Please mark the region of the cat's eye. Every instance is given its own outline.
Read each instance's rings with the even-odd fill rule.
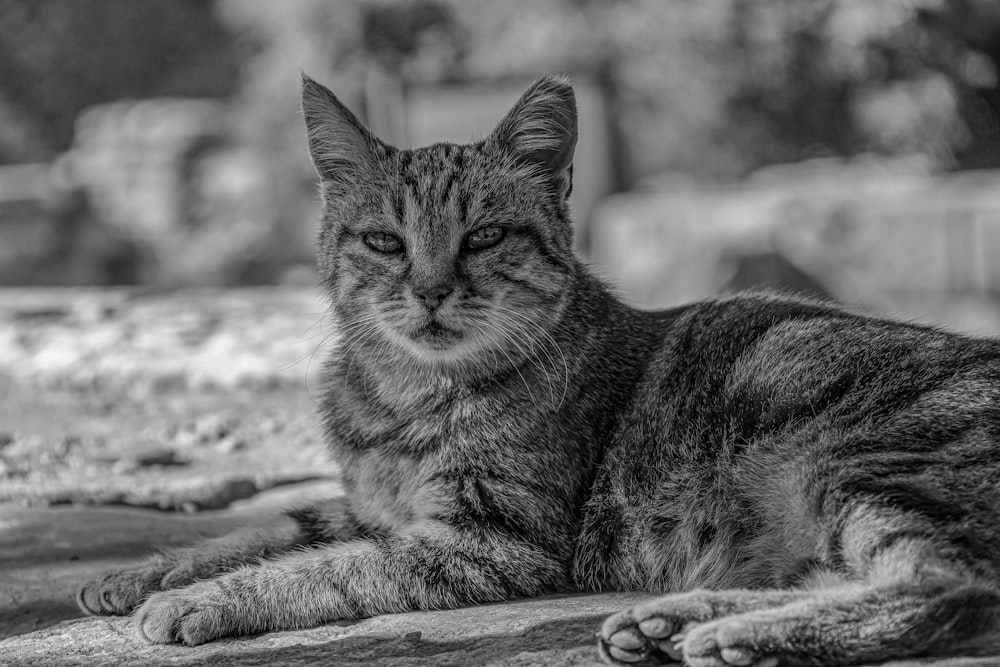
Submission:
[[[384,232],[370,232],[363,235],[363,239],[366,245],[378,252],[387,254],[394,253],[401,251],[403,247],[402,240],[395,236]]]
[[[465,244],[468,249],[475,250],[481,250],[496,245],[505,236],[505,228],[498,226],[484,226],[469,233],[466,237]]]

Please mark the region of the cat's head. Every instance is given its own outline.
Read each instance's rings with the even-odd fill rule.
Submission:
[[[567,79],[551,76],[536,81],[485,139],[468,145],[439,144],[411,150],[399,150],[379,140],[326,88],[304,76],[303,105],[311,158],[322,180],[323,215],[318,256],[321,278],[341,323],[345,344],[380,348],[389,358],[401,356],[441,369],[514,363],[537,351],[566,306],[567,288],[579,269],[573,254],[573,231],[566,201],[571,188],[572,160],[577,134],[576,100]]]

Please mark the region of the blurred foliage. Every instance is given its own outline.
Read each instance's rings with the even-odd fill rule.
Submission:
[[[923,153],[935,157],[942,166],[953,166],[955,155],[971,142],[969,125],[961,110],[961,97],[971,86],[996,84],[991,74],[979,82],[962,76],[963,63],[978,56],[984,69],[995,68],[970,44],[932,26],[931,17],[957,17],[962,2],[923,3],[923,7],[911,1],[866,2],[862,0],[811,1],[779,0],[760,2],[736,1],[732,28],[735,74],[725,108],[737,145],[758,164],[795,161],[821,155],[849,155],[864,151],[887,153]]]
[[[255,280],[271,280],[288,265],[306,260],[313,237],[315,177],[306,155],[299,106],[298,71],[328,84],[347,105],[366,117],[367,105],[404,98],[384,91],[422,84],[485,82],[557,72],[595,79],[605,91],[620,155],[608,159],[621,167],[620,182],[636,185],[661,174],[710,179],[739,177],[762,166],[816,157],[865,153],[926,155],[940,168],[1000,167],[1000,2],[993,0],[489,0],[0,0],[0,163],[51,161],[72,145],[75,118],[86,107],[123,98],[204,97],[225,99],[224,157],[207,162],[221,177],[205,186],[205,201],[187,207],[221,219],[243,195],[227,183],[246,183],[268,206],[246,206],[237,218],[272,230],[241,263],[260,267]],[[223,256],[229,235],[221,232],[203,254]]]
[[[825,155],[920,153],[931,155],[943,166],[1000,166],[996,72],[1000,48],[1000,4],[992,0],[587,0],[423,0],[419,2],[376,0],[329,3],[301,0],[276,5],[258,0],[221,0],[235,28],[251,27],[264,43],[246,85],[259,93],[257,106],[265,116],[288,105],[275,104],[275,90],[292,96],[287,67],[294,61],[330,84],[355,108],[364,111],[366,76],[375,67],[410,82],[478,81],[559,71],[600,77],[607,87],[626,153],[627,181],[664,170],[707,176],[737,176],[762,165]]]
[[[92,104],[119,99],[167,96],[226,96],[233,92],[243,54],[235,37],[215,17],[213,0],[171,0],[148,2],[129,0],[0,0],[0,128],[0,162],[33,161],[51,157],[70,146],[76,114]]]
[[[603,74],[625,139],[631,177],[665,169],[712,176],[736,175],[760,165],[820,155],[847,155],[863,151],[928,153],[945,164],[1000,165],[996,72],[1000,49],[1000,4],[992,0],[517,0],[337,0],[156,0],[0,0],[0,120],[0,161],[36,159],[67,147],[75,114],[88,104],[120,98],[173,95],[231,97],[243,137],[282,154],[296,130],[287,113],[296,105],[295,69],[302,69],[332,85],[347,102],[363,112],[367,71],[376,66],[409,81],[479,80],[560,70]]]
[[[707,176],[736,176],[763,165],[826,155],[850,155],[862,152],[929,154],[943,166],[962,166],[972,150],[982,152],[984,145],[1000,146],[995,129],[1000,106],[995,98],[997,57],[1000,53],[1000,3],[990,0],[633,0],[622,1],[564,0],[542,3],[491,3],[486,0],[449,0],[472,34],[468,41],[476,45],[466,65],[469,73],[594,68],[606,71],[633,178],[664,170]]]

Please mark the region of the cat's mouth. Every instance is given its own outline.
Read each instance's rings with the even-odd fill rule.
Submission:
[[[435,320],[431,320],[410,333],[410,338],[416,342],[435,350],[443,350],[452,346],[463,338],[462,332],[450,328]]]

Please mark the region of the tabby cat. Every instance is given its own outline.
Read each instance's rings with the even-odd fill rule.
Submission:
[[[610,662],[707,666],[846,665],[903,656],[1000,653],[1000,343],[857,314],[827,304],[765,293],[721,297],[661,312],[644,312],[624,304],[573,255],[573,230],[567,206],[577,128],[574,94],[566,79],[548,76],[533,84],[491,134],[478,143],[399,150],[380,141],[327,89],[305,77],[304,110],[311,156],[322,180],[324,208],[318,256],[323,284],[342,332],[326,368],[321,413],[330,450],[342,467],[350,502],[297,509],[278,527],[245,530],[190,548],[154,556],[137,568],[112,573],[81,588],[80,605],[91,614],[135,614],[135,627],[148,642],[196,645],[224,636],[300,627],[388,612],[455,607],[565,591],[639,590],[666,594],[610,617],[599,631],[599,651]]]

